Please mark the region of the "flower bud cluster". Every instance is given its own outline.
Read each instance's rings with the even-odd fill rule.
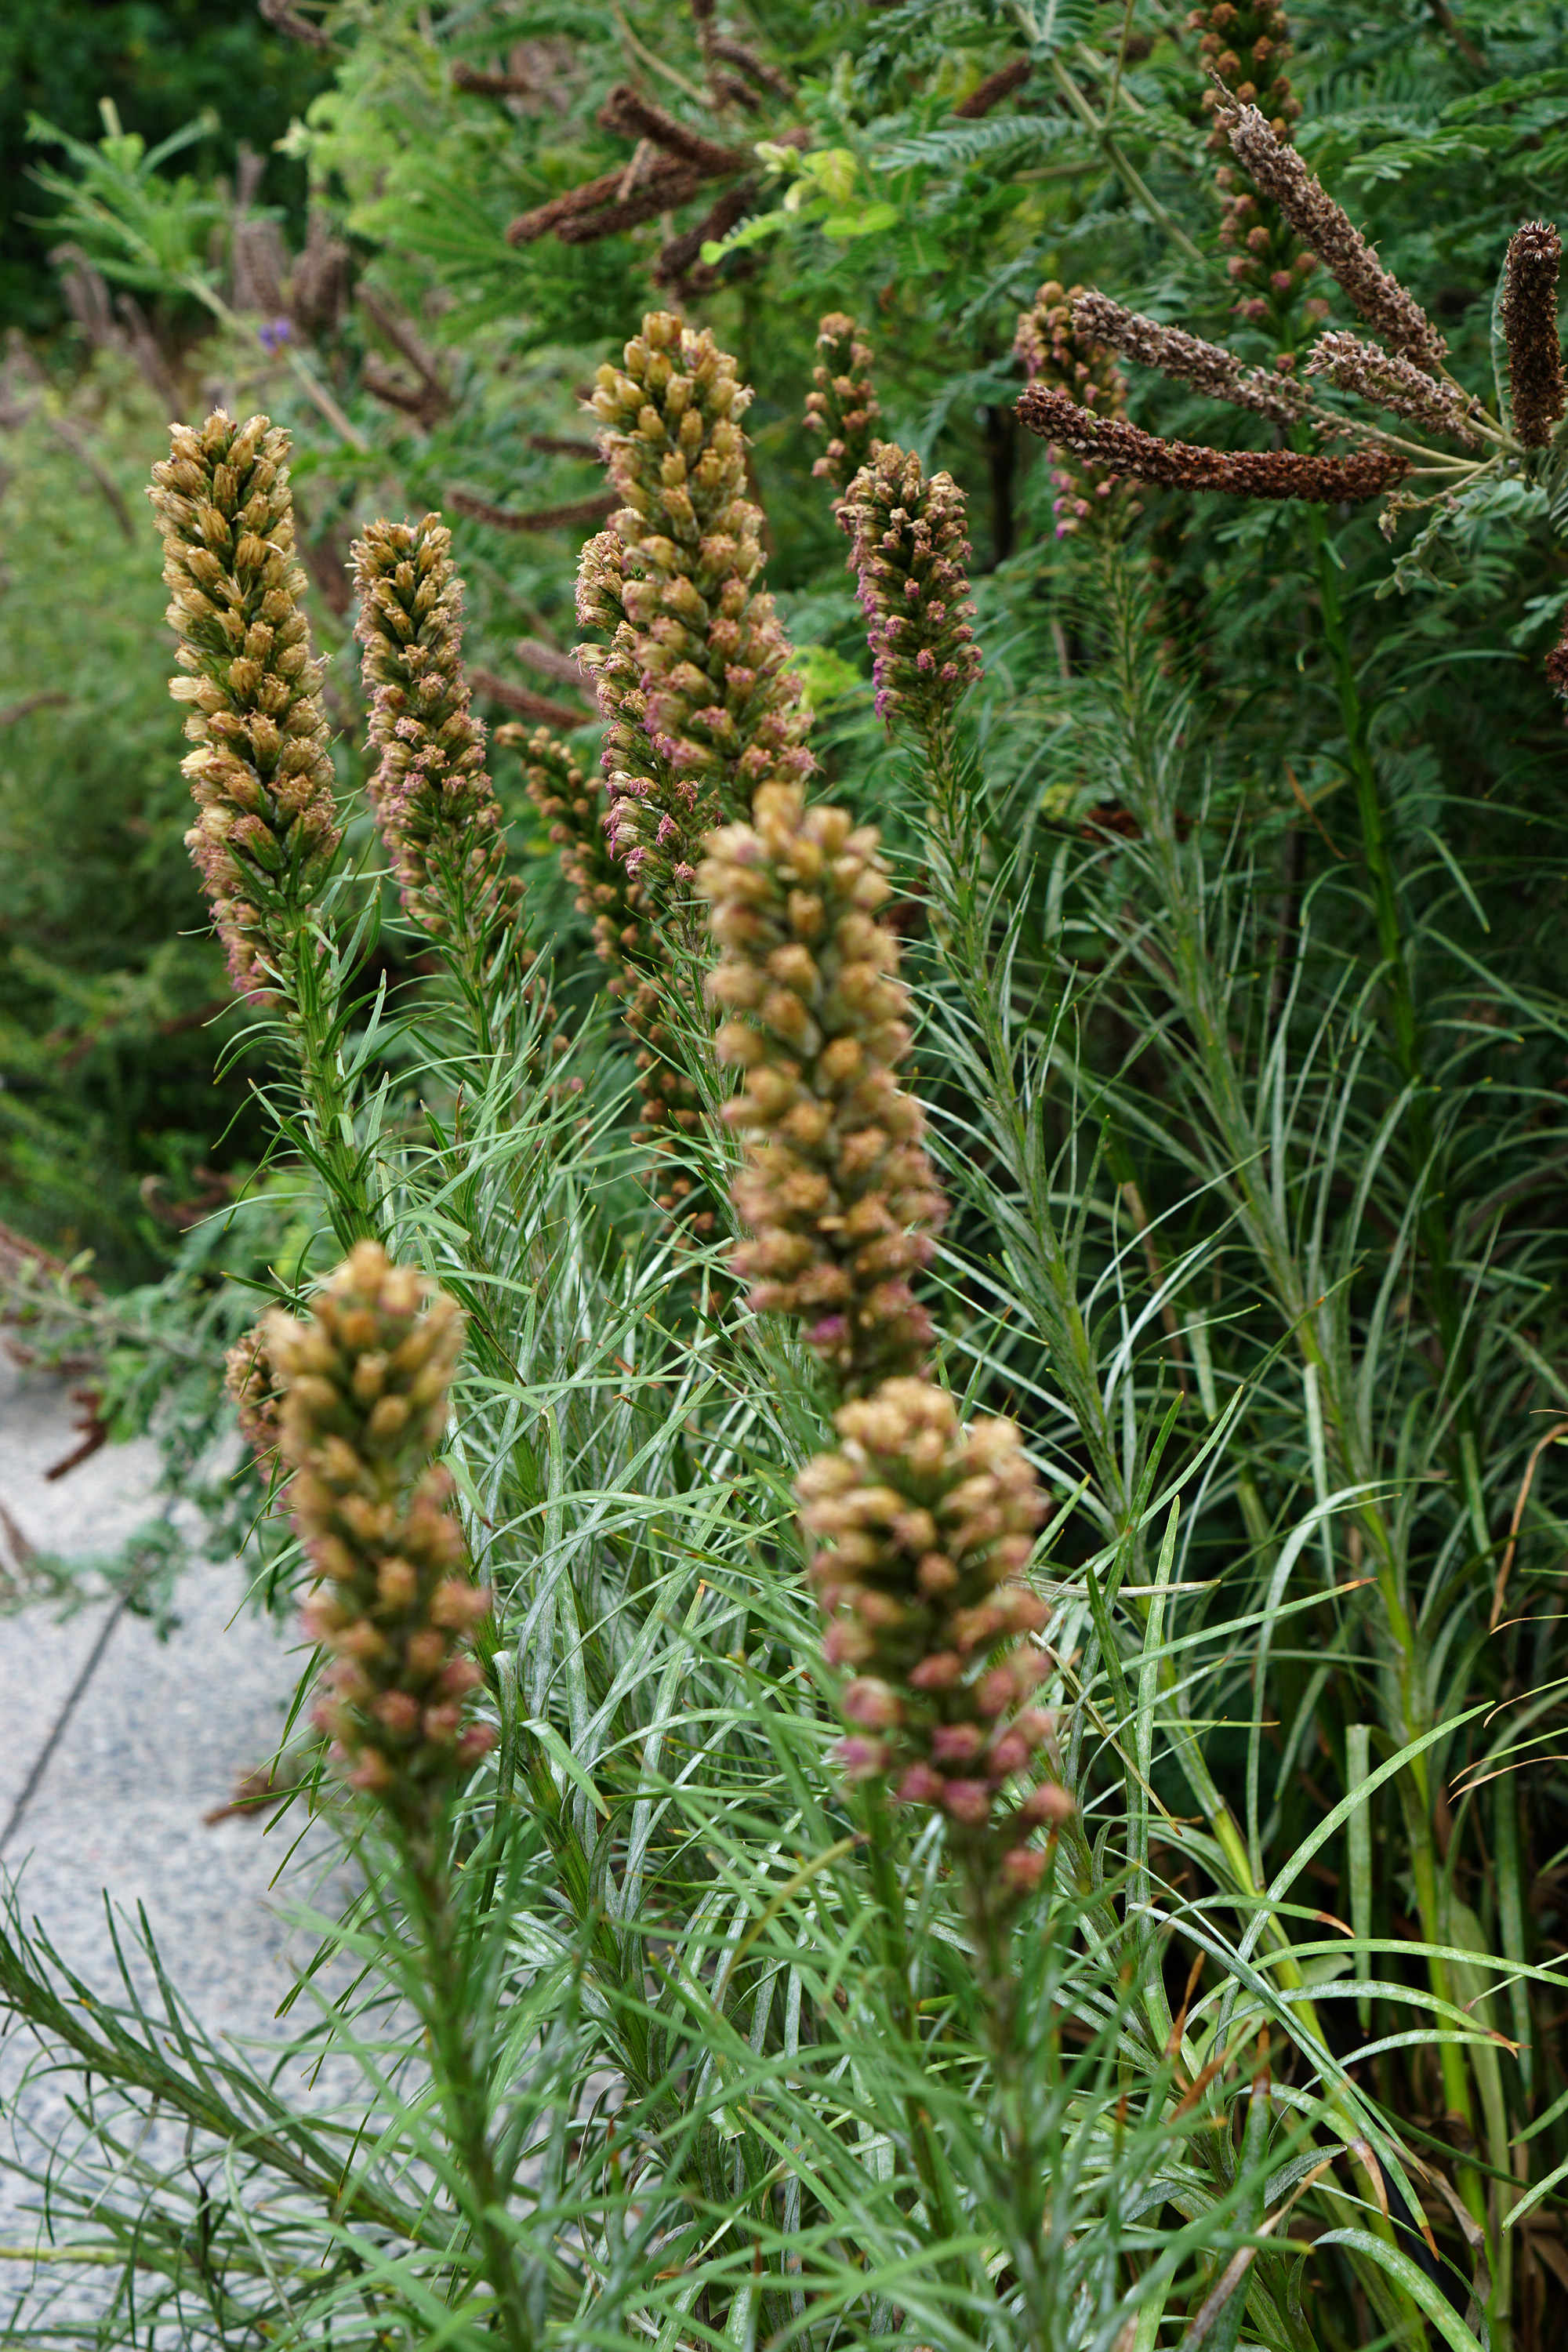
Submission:
[[[757,793],[752,824],[734,824],[712,834],[698,879],[722,955],[707,985],[710,1002],[725,1014],[716,1044],[719,1060],[744,1070],[744,1086],[721,1114],[748,1147],[731,1197],[752,1235],[733,1258],[755,1312],[780,1311],[802,1318],[806,1342],[849,1395],[862,1393],[890,1373],[919,1370],[931,1343],[931,1318],[911,1295],[910,1276],[930,1263],[946,1207],[922,1144],[924,1113],[895,1076],[910,1045],[907,991],[897,976],[898,941],[878,912],[890,893],[871,829],[856,830],[845,810],[806,806],[799,786],[770,782]]]
[[[378,1243],[359,1243],[318,1296],[309,1323],[274,1313],[266,1326],[266,1343],[284,1396],[279,1417],[280,1454],[292,1471],[287,1504],[321,1587],[306,1606],[306,1633],[333,1653],[329,1696],[316,1716],[350,1763],[349,1780],[408,1813],[426,1808],[444,1782],[489,1748],[491,1731],[463,1721],[465,1700],[483,1679],[465,1643],[489,1607],[489,1594],[470,1581],[448,1474],[430,1460],[446,1430],[448,1391],[464,1336],[458,1306],[412,1268],[392,1265]]]
[[[806,396],[805,424],[810,433],[826,436],[826,448],[813,464],[813,476],[829,481],[837,492],[844,493],[855,474],[871,457],[880,406],[869,371],[874,354],[869,345],[860,341],[855,321],[843,312],[827,313],[820,321],[816,348],[824,355],[814,370],[814,390]]]
[[[1110,345],[1087,330],[1076,310],[1086,292],[1079,285],[1068,289],[1053,279],[1041,287],[1031,307],[1019,315],[1014,345],[1031,382],[1041,380],[1068,394],[1077,404],[1099,415],[1125,415],[1127,387]],[[1047,450],[1056,494],[1052,503],[1058,540],[1075,536],[1100,517],[1110,530],[1123,529],[1141,510],[1129,483],[1110,469],[1083,459],[1064,444],[1052,444]]]
[[[981,675],[982,661],[973,635],[966,565],[970,557],[964,495],[947,472],[927,477],[918,457],[889,443],[878,443],[870,461],[857,473],[836,513],[840,527],[853,541],[849,568],[857,576],[858,598],[868,621],[878,716],[929,728],[948,722],[963,696]]]
[[[1229,161],[1215,173],[1222,199],[1220,243],[1227,254],[1227,274],[1237,290],[1237,315],[1283,335],[1289,331],[1290,311],[1316,266],[1273,201],[1260,193]],[[1289,142],[1301,108],[1284,68],[1292,53],[1285,12],[1271,0],[1239,6],[1231,0],[1217,0],[1217,5],[1195,7],[1186,18],[1186,30],[1199,34],[1199,49],[1205,67],[1244,102],[1257,106],[1279,142]],[[1225,129],[1216,121],[1207,142],[1212,152],[1226,152],[1229,143]],[[1218,89],[1211,84],[1201,95],[1203,110],[1215,114],[1223,104]],[[1327,317],[1327,305],[1316,300],[1307,307],[1310,317]]]
[[[376,520],[352,550],[360,609],[355,625],[371,705],[369,733],[381,759],[369,792],[406,913],[420,928],[437,938],[475,941],[516,897],[516,885],[506,877],[500,812],[485,767],[484,728],[472,713],[461,653],[463,586],[451,557],[451,534],[437,514],[427,514],[416,525]]]
[[[1234,5],[1234,0],[1217,0],[1215,5],[1194,7],[1185,20],[1185,29],[1199,35],[1199,51],[1206,68],[1234,90],[1240,102],[1257,106],[1279,139],[1288,140],[1302,109],[1285,69],[1293,51],[1285,10],[1273,0],[1255,0],[1255,5]],[[1216,129],[1209,142],[1212,151],[1223,152],[1227,143],[1224,131]],[[1214,111],[1219,103],[1216,92],[1205,92],[1203,101],[1205,110]]]
[[[953,1398],[930,1381],[910,1377],[887,1380],[871,1396],[847,1403],[835,1417],[841,1445],[811,1460],[796,1482],[804,1529],[816,1543],[807,1571],[829,1622],[824,1650],[829,1663],[853,1669],[840,1703],[852,1729],[838,1755],[850,1778],[890,1780],[896,1801],[936,1807],[945,1818],[949,1843],[985,1887],[990,1906],[1023,1895],[1043,1875],[1047,1855],[1028,1842],[1035,1828],[1067,1819],[1073,1801],[1056,1781],[1037,1776],[1053,1727],[1050,1717],[1030,1703],[1048,1667],[1045,1654],[1025,1639],[1046,1623],[1045,1604],[1018,1581],[1044,1511],[1037,1485],[1012,1422],[990,1418],[963,1429]]]
[[[657,907],[686,894],[702,835],[718,817],[743,814],[764,777],[805,777],[813,764],[803,742],[807,721],[796,681],[784,671],[789,647],[769,596],[754,586],[763,564],[760,510],[745,495],[746,440],[739,423],[751,396],[709,331],[690,331],[673,313],[652,311],[625,350],[624,367],[601,366],[592,400],[612,486],[625,501],[611,526],[623,551],[617,573],[600,541],[584,551],[579,613],[615,627],[611,651],[596,662],[601,707],[615,733],[606,749],[612,847]]]
[[[542,728],[525,738],[523,729],[502,728],[496,738],[518,744],[525,786],[559,850],[563,873],[575,893],[575,907],[592,920],[596,952],[606,970],[605,992],[617,1001],[625,1026],[637,1042],[643,1118],[637,1134],[641,1140],[668,1139],[672,1129],[693,1131],[701,1121],[697,1089],[669,1055],[673,1043],[665,1027],[660,945],[643,890],[614,856],[606,837],[605,793],[584,773],[563,745]],[[692,1192],[689,1181],[677,1173],[658,1196],[661,1206],[674,1207]],[[711,1216],[692,1219],[694,1230],[707,1231]]]
[[[266,1472],[276,1456],[279,1440],[279,1392],[278,1376],[269,1350],[267,1321],[265,1318],[225,1355],[225,1388],[236,1405],[238,1426],[258,1468]]]
[[[163,578],[173,596],[166,616],[180,640],[172,694],[189,709],[184,730],[195,748],[183,763],[200,814],[184,838],[209,900],[237,993],[265,998],[300,912],[321,889],[339,846],[332,765],[320,692],[324,665],[313,656],[301,602],[307,576],[295,560],[287,432],[257,415],[239,426],[220,409],[200,429],[173,425],[170,458],[154,466],[149,495],[164,545]]]

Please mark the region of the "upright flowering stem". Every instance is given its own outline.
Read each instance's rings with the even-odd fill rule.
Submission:
[[[466,1641],[489,1611],[489,1594],[471,1582],[449,1475],[432,1460],[444,1434],[464,1326],[456,1304],[411,1268],[393,1265],[376,1243],[362,1242],[321,1289],[308,1323],[275,1313],[265,1328],[265,1345],[283,1398],[276,1418],[280,1453],[292,1473],[285,1499],[321,1588],[305,1609],[306,1631],[333,1654],[329,1692],[317,1715],[348,1768],[349,1782],[374,1804],[395,1840],[410,1919],[421,1941],[423,2004],[437,2086],[469,2202],[468,2218],[495,2302],[495,2329],[510,2352],[530,2352],[531,2336],[511,2244],[498,2218],[505,2197],[490,2134],[489,2085],[472,2042],[456,1890],[447,1857],[451,1799],[463,1777],[491,1743],[488,1727],[464,1723],[466,1698],[483,1680]]]
[[[836,1417],[839,1445],[811,1461],[798,1481],[804,1527],[816,1544],[809,1571],[829,1621],[823,1648],[829,1666],[852,1670],[840,1699],[848,1731],[838,1754],[848,1779],[861,1783],[896,2030],[915,2035],[889,1802],[942,1813],[980,1965],[1011,2141],[1022,2129],[1013,2037],[1010,1932],[1020,1906],[1048,1868],[1049,1853],[1030,1841],[1073,1813],[1071,1799],[1039,1769],[1051,1720],[1028,1704],[1047,1662],[1023,1637],[1044,1623],[1042,1604],[1016,1580],[1042,1511],[1033,1474],[1012,1423],[989,1420],[963,1430],[953,1401],[926,1370],[933,1329],[910,1279],[930,1258],[945,1205],[922,1147],[923,1112],[897,1077],[910,1042],[895,935],[879,914],[889,890],[869,829],[855,830],[846,811],[806,807],[799,786],[769,783],[757,792],[751,822],[714,833],[699,879],[723,955],[708,985],[725,1018],[717,1049],[746,1079],[724,1114],[747,1146],[732,1198],[752,1235],[735,1255],[756,1310],[792,1314],[845,1402]],[[909,2123],[912,2156],[939,2219],[946,2200],[926,2120],[911,2102]]]
[[[518,887],[507,877],[500,812],[486,770],[484,727],[472,714],[461,652],[463,586],[450,555],[450,532],[435,513],[414,525],[375,521],[353,548],[354,579],[360,600],[356,627],[371,704],[370,738],[381,759],[369,791],[406,915],[437,943],[461,990],[482,1054],[493,1050],[490,1005],[498,968],[510,937]]]
[[[286,432],[258,415],[238,426],[220,409],[200,429],[173,426],[170,458],[154,466],[149,495],[164,547],[163,576],[172,596],[166,615],[179,640],[174,698],[187,708],[184,732],[194,747],[183,764],[200,814],[186,839],[224,946],[236,993],[279,1014],[299,1060],[308,1145],[328,1179],[328,1209],[344,1239],[369,1232],[372,1220],[337,1038],[340,980],[334,944],[320,902],[341,842],[328,735],[319,693],[324,665],[313,656],[302,601],[307,578],[296,561]]]
[[[672,1003],[679,959],[698,950],[700,933],[691,889],[704,834],[721,820],[745,815],[760,782],[805,776],[813,763],[803,745],[807,721],[772,598],[760,589],[762,512],[745,493],[746,442],[740,421],[752,396],[710,333],[689,330],[674,313],[653,311],[625,349],[623,367],[601,366],[592,401],[612,485],[625,500],[609,530],[585,547],[579,576],[579,619],[608,635],[608,647],[584,647],[582,659],[595,674],[605,730],[608,842],[647,919],[647,934],[628,949],[622,1013],[638,1042],[646,1129],[668,1158],[678,1159],[679,1138],[700,1124],[700,1095],[684,1062],[679,1033],[701,1009]],[[692,1230],[706,1230],[712,1217],[682,1171],[668,1172],[658,1197]]]
[[[849,565],[855,574],[873,657],[877,715],[915,730],[930,742],[949,736],[958,704],[983,670],[971,624],[973,614],[965,567],[970,556],[963,494],[947,473],[927,476],[917,456],[883,442],[855,478],[838,511],[839,526],[853,541]]]
[[[970,557],[964,495],[946,472],[927,476],[917,456],[879,442],[835,510],[840,527],[853,542],[849,562],[867,623],[878,711],[891,730],[910,734],[920,745],[931,796],[933,830],[943,841],[961,820],[955,719],[960,702],[983,672],[974,635],[966,566]]]
[[[1236,289],[1235,311],[1238,317],[1271,331],[1287,344],[1293,334],[1293,311],[1304,280],[1317,266],[1312,253],[1302,250],[1275,200],[1226,163],[1215,171],[1223,205],[1220,242],[1227,250],[1226,273]],[[1245,102],[1254,105],[1279,142],[1289,144],[1300,108],[1285,68],[1292,53],[1286,12],[1272,0],[1211,0],[1190,13],[1185,28],[1199,34],[1199,51],[1206,68]],[[1218,88],[1205,89],[1200,101],[1205,111],[1216,111],[1223,102]],[[1216,125],[1207,142],[1212,152],[1225,152],[1229,144],[1225,130]],[[1309,315],[1324,315],[1327,307],[1320,302],[1308,305]]]

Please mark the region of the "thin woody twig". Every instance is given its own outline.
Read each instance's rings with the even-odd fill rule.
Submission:
[[[564,731],[575,730],[588,723],[587,713],[505,681],[491,672],[476,666],[468,672],[474,693],[538,723]]]
[[[621,503],[611,492],[597,492],[582,499],[536,510],[521,511],[500,507],[458,488],[447,492],[446,503],[456,512],[495,528],[514,532],[545,532],[562,529],[595,526]]]

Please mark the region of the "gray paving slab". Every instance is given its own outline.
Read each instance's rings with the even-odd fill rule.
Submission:
[[[283,1633],[247,1604],[237,1563],[197,1564],[181,1577],[177,1628],[163,1641],[146,1621],[125,1612],[114,1622],[102,1657],[0,1862],[0,1875],[16,1885],[22,1908],[88,1982],[113,1995],[113,1958],[103,1898],[132,1917],[142,1904],[170,1973],[207,2032],[247,2043],[276,2038],[275,2011],[306,1948],[291,1935],[272,1885],[294,1830],[268,1836],[255,1819],[205,1822],[240,1777],[275,1751],[300,1661]],[[52,1485],[42,1472],[71,1445],[73,1410],[63,1385],[23,1375],[0,1354],[0,1502],[28,1540],[70,1558],[97,1552],[126,1536],[149,1512],[156,1465],[149,1445],[107,1448]],[[5,1694],[5,1735],[0,1739],[0,1822],[4,1822],[105,1620],[102,1604],[61,1623],[55,1609],[36,1606],[0,1619],[0,1688]],[[0,2248],[32,2242],[35,2201],[0,2140]],[[66,2123],[65,2084],[34,2075],[21,2092],[17,2125],[30,2147]],[[27,2037],[13,2033],[0,2047],[0,2101],[16,2094],[30,2060]],[[288,1902],[314,1892],[325,1847],[319,1832],[288,1873]],[[10,2262],[0,2263],[0,2305],[19,2283]]]

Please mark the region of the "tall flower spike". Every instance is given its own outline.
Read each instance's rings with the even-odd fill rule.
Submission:
[[[1565,412],[1565,394],[1557,314],[1557,296],[1561,240],[1555,227],[1543,222],[1526,222],[1510,239],[1506,260],[1501,315],[1509,352],[1511,411],[1515,434],[1527,447],[1546,446]]]
[[[1075,1808],[1060,1785],[1037,1777],[1052,1719],[1029,1703],[1048,1665],[1043,1652],[1018,1638],[1043,1628],[1047,1610],[1018,1582],[1044,1508],[1015,1424],[993,1418],[963,1429],[952,1397],[926,1380],[896,1377],[836,1415],[840,1447],[808,1463],[797,1483],[804,1529],[817,1542],[807,1572],[830,1622],[824,1648],[828,1663],[854,1669],[840,1703],[852,1729],[838,1753],[850,1778],[890,1778],[899,1801],[938,1808],[966,1879],[972,1912],[994,1921],[1040,1879],[1047,1856],[1029,1842],[1036,1827],[1061,1822]]]
[[[1167,487],[1217,490],[1238,497],[1331,503],[1369,499],[1397,484],[1408,470],[1408,460],[1397,451],[1373,446],[1340,458],[1283,451],[1227,451],[1159,438],[1123,420],[1102,420],[1076,406],[1066,395],[1037,383],[1026,388],[1016,405],[1021,422],[1046,441],[1061,444],[1134,478]]]
[[[171,427],[171,457],[154,466],[150,496],[164,546],[163,577],[173,597],[166,616],[180,640],[173,695],[189,708],[184,731],[195,748],[183,763],[200,813],[185,840],[209,900],[237,993],[266,998],[279,974],[286,990],[300,918],[323,885],[340,843],[328,732],[318,691],[325,665],[313,657],[301,602],[307,576],[293,558],[294,526],[287,466],[289,434],[256,415],[239,427],[220,409],[201,428]]]
[[[745,496],[746,440],[739,423],[751,396],[709,332],[690,331],[673,313],[652,311],[626,349],[624,368],[600,367],[592,403],[612,484],[626,502],[612,523],[624,552],[616,582],[597,541],[585,551],[580,609],[620,607],[631,633],[622,665],[598,664],[601,706],[613,723],[629,715],[624,689],[635,662],[642,707],[632,715],[652,754],[608,766],[612,845],[655,903],[690,881],[702,835],[717,816],[743,814],[764,777],[804,777],[811,769],[798,683],[784,670],[789,649],[770,596],[759,591],[761,510]]]
[[[1128,310],[1098,291],[1075,289],[1071,297],[1074,321],[1079,331],[1121,354],[1211,398],[1264,416],[1285,426],[1296,423],[1311,405],[1311,395],[1288,375],[1246,366],[1230,350]],[[1102,403],[1083,402],[1100,415],[1110,413]]]
[[[1329,268],[1360,314],[1390,348],[1434,376],[1441,372],[1447,351],[1446,340],[1406,289],[1383,267],[1370,245],[1292,148],[1280,140],[1258,109],[1227,91],[1221,91],[1215,119],[1227,134],[1233,150],[1259,189],[1273,200],[1293,229]]]
[[[461,653],[463,586],[450,555],[450,532],[435,513],[414,525],[377,520],[353,546],[354,582],[361,604],[354,631],[363,648],[363,674],[371,698],[370,738],[381,759],[369,792],[406,913],[421,929],[457,946],[475,946],[516,895],[504,872],[505,848],[499,807],[485,766],[484,728],[472,714]]]
[[[855,321],[843,312],[827,313],[820,321],[816,348],[824,355],[814,370],[814,390],[806,396],[805,424],[807,430],[826,436],[826,446],[812,467],[814,477],[827,480],[837,493],[845,491],[855,473],[871,457],[880,407],[870,371],[873,356],[871,347],[860,340]]]
[[[970,557],[964,496],[947,472],[927,477],[917,456],[879,442],[869,463],[858,471],[837,510],[839,526],[853,541],[849,567],[855,572],[872,655],[877,715],[930,729],[947,725],[962,697],[981,675],[982,662],[970,624],[973,612],[965,567]]]
[[[322,1587],[306,1606],[305,1631],[334,1654],[328,1697],[317,1716],[350,1764],[351,1783],[376,1794],[406,1821],[426,1815],[447,1783],[492,1744],[488,1727],[463,1724],[465,1698],[483,1679],[464,1642],[489,1609],[489,1595],[468,1579],[449,1474],[430,1460],[446,1430],[448,1393],[464,1334],[457,1304],[411,1268],[392,1265],[378,1243],[361,1242],[319,1293],[309,1323],[274,1313],[265,1340],[281,1389],[279,1450],[293,1472],[286,1502]]]
[[[1068,292],[1055,280],[1040,288],[1033,305],[1018,317],[1014,347],[1032,382],[1043,381],[1065,392],[1097,415],[1123,415],[1126,408],[1126,384],[1113,360],[1110,343],[1081,325],[1078,311],[1085,291],[1077,286]],[[1123,526],[1140,511],[1126,483],[1112,470],[1082,460],[1062,444],[1049,447],[1056,494],[1053,504],[1058,539],[1072,538],[1097,520]]]
[[[898,941],[877,912],[890,893],[871,829],[855,830],[845,810],[806,807],[799,786],[768,783],[758,792],[752,822],[714,833],[699,879],[723,955],[707,985],[710,1001],[728,1014],[716,1041],[720,1061],[743,1068],[744,1085],[721,1115],[746,1140],[746,1160],[731,1189],[735,1208],[754,1236],[736,1252],[734,1269],[750,1281],[752,1308],[801,1317],[807,1344],[851,1396],[890,1374],[921,1369],[931,1341],[931,1319],[910,1293],[910,1276],[930,1263],[946,1207],[922,1145],[924,1113],[895,1076],[910,1045],[907,991],[897,976]]]

